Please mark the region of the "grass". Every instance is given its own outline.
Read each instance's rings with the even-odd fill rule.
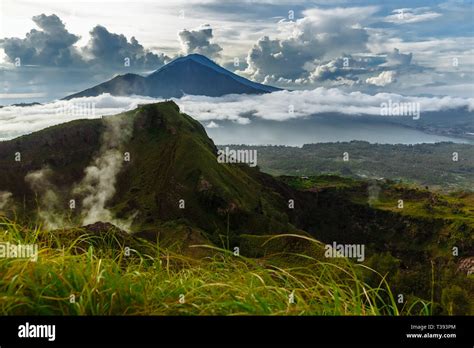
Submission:
[[[384,277],[370,270],[380,277],[379,287],[370,287],[361,280],[360,273],[369,269],[364,266],[354,264],[345,259],[339,259],[335,262],[319,260],[309,255],[293,254],[291,264],[282,264],[282,254],[278,252],[278,263],[271,254],[261,258],[249,258],[238,256],[227,250],[208,245],[193,246],[209,250],[209,256],[201,259],[194,259],[150,243],[142,241],[142,248],[128,250],[116,236],[109,234],[94,236],[76,231],[78,236],[73,239],[67,240],[40,227],[24,228],[16,223],[4,219],[0,224],[0,243],[23,244],[37,244],[39,249],[38,261],[34,262],[23,259],[7,258],[0,259],[0,314],[5,315],[404,315],[419,314],[426,315],[430,313],[430,303],[423,301],[402,305],[397,304]],[[316,245],[320,242],[308,237],[289,235],[271,236],[267,241],[289,238],[303,238]],[[301,258],[301,263],[294,263],[294,257]]]
[[[327,174],[325,175],[313,176],[309,177],[289,176],[281,176],[280,179],[289,185],[296,189],[301,190],[306,190],[315,188],[322,189],[332,188],[335,189],[343,189],[358,188],[361,184],[361,182],[351,178],[347,177],[343,177],[334,175]]]

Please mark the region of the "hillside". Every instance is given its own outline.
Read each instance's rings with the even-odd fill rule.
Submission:
[[[296,230],[288,222],[286,199],[261,184],[261,173],[245,165],[221,164],[217,162],[216,148],[200,123],[179,112],[178,106],[173,101],[141,106],[136,110],[97,120],[80,120],[52,127],[36,133],[0,143],[0,191],[11,192],[19,214],[29,215],[29,211],[37,208],[51,212],[65,220],[79,220],[84,217],[84,209],[80,209],[80,203],[86,196],[96,200],[102,194],[99,190],[110,191],[110,198],[99,207],[103,210],[110,210],[117,219],[132,219],[132,230],[142,230],[152,229],[164,221],[184,219],[194,226],[216,234],[227,234],[227,224],[231,233],[238,234],[251,230],[255,233],[267,233],[271,231],[287,232]],[[102,182],[98,177],[88,183],[87,193],[81,188],[88,179],[85,170],[92,167],[103,177],[110,176]],[[77,200],[78,209],[73,210],[65,209],[70,199]],[[21,161],[15,163],[13,155],[17,152],[21,153]],[[126,152],[130,161],[123,160]]]
[[[434,314],[472,313],[472,301],[468,297],[473,288],[470,264],[474,252],[474,200],[471,193],[461,192],[448,195],[384,180],[356,180],[334,176],[309,177],[305,178],[291,176],[275,177],[243,164],[218,163],[217,149],[201,124],[179,110],[173,101],[140,106],[135,110],[94,120],[79,120],[52,127],[10,141],[0,142],[0,214],[5,221],[4,225],[23,238],[40,238],[46,249],[54,249],[54,245],[69,245],[71,253],[83,253],[91,242],[83,242],[81,238],[101,239],[109,229],[115,238],[143,254],[157,253],[156,243],[186,258],[213,257],[217,246],[225,253],[239,248],[239,255],[258,263],[269,261],[268,267],[306,267],[308,263],[339,262],[322,255],[323,242],[364,245],[365,253],[362,263],[387,276],[392,290],[406,298],[402,306],[426,303],[415,308],[417,312],[427,311],[426,301],[434,300],[429,309]],[[356,276],[371,288],[380,285],[381,277],[360,269]],[[137,240],[145,239],[155,245],[142,247],[121,230],[127,230]],[[113,240],[105,243],[106,248],[115,249]],[[350,265],[358,265],[356,260],[343,259]],[[399,199],[403,200],[403,208],[398,208]],[[382,301],[391,301],[385,294]]]

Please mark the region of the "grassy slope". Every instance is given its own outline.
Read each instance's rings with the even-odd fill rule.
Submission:
[[[212,250],[207,258],[193,259],[141,240],[127,257],[125,248],[130,242],[108,233],[93,237],[80,230],[75,230],[77,237],[65,244],[54,234],[42,229],[26,230],[14,223],[5,221],[0,225],[4,231],[0,235],[0,242],[19,244],[38,243],[40,252],[37,262],[18,259],[0,259],[0,314],[131,315],[230,315],[373,315],[428,314],[430,310],[429,302],[417,301],[397,306],[389,288],[381,276],[369,270],[379,281],[379,285],[374,287],[366,284],[361,277],[362,268],[343,259],[324,261],[317,257],[320,244],[314,240],[306,240],[316,252],[314,256],[294,253],[286,256],[280,253],[270,254],[263,258],[255,259],[236,256],[226,250],[202,245],[197,247]],[[303,238],[296,236],[281,236],[276,239]],[[294,303],[290,303],[290,294],[294,294]],[[184,303],[180,303],[180,295],[184,295]]]
[[[44,305],[47,311],[58,313],[69,311],[53,293],[84,292],[84,306],[95,305],[76,313],[88,313],[172,313],[183,306],[163,308],[163,304],[177,300],[172,295],[183,277],[194,283],[203,300],[200,312],[185,309],[189,313],[241,313],[234,306],[239,302],[248,308],[246,313],[263,313],[252,295],[252,289],[261,277],[264,281],[259,291],[270,293],[263,301],[277,301],[268,313],[283,313],[286,303],[279,296],[293,287],[307,293],[296,304],[309,304],[294,313],[303,314],[397,313],[393,305],[375,307],[375,298],[361,298],[360,293],[350,290],[368,281],[368,289],[378,289],[381,279],[372,273],[354,272],[351,264],[346,265],[349,279],[342,279],[319,257],[308,252],[308,246],[294,240],[280,242],[271,248],[262,239],[264,235],[299,231],[289,223],[304,229],[323,242],[367,243],[369,256],[368,264],[389,277],[396,290],[408,295],[402,312],[412,314],[428,308],[417,301],[419,297],[428,299],[432,296],[438,304],[446,298],[442,309],[434,307],[436,313],[465,313],[466,306],[449,311],[452,296],[443,292],[445,287],[452,290],[460,300],[456,300],[456,306],[464,301],[466,291],[471,291],[473,285],[461,279],[447,253],[454,242],[461,247],[461,255],[465,257],[473,246],[469,211],[472,207],[470,196],[444,196],[431,202],[430,193],[378,183],[382,192],[375,201],[367,202],[368,183],[334,177],[302,178],[282,178],[282,182],[248,167],[217,164],[215,156],[215,147],[200,124],[180,112],[174,103],[168,102],[142,107],[137,111],[134,136],[124,149],[131,153],[132,162],[125,167],[118,179],[116,196],[110,205],[121,218],[138,209],[137,234],[153,241],[158,234],[166,236],[166,249],[155,250],[152,254],[160,259],[177,259],[179,265],[165,270],[156,267],[156,262],[143,255],[123,269],[120,259],[121,248],[94,249],[90,252],[58,254],[62,247],[69,248],[73,240],[52,243],[47,237],[50,231],[39,231],[47,240],[41,249],[44,257],[36,265],[19,260],[1,260],[3,269],[8,275],[2,287],[8,307],[25,300],[32,313]],[[11,180],[24,196],[32,199],[32,194],[25,191],[23,177],[27,171],[40,168],[46,163],[62,174],[53,179],[67,186],[75,181],[99,147],[101,122],[96,120],[57,126],[17,140],[0,144],[0,156]],[[174,240],[183,238],[195,244],[223,245],[228,248],[238,245],[246,256],[255,259],[231,258],[213,255],[213,260],[190,260],[170,246]],[[20,147],[26,160],[15,170],[9,162],[9,154]],[[110,282],[90,285],[82,274],[93,276],[96,269]],[[18,225],[5,225],[10,232],[3,235],[4,240],[18,241]],[[393,204],[400,196],[404,197],[406,209],[403,214],[393,209]],[[436,272],[436,284],[431,284],[432,269],[429,262],[439,256]],[[123,297],[124,304],[112,310],[112,297]],[[216,292],[199,292],[207,283],[216,284]],[[78,145],[84,143],[81,166],[77,168]],[[295,198],[297,208],[289,212],[286,205],[288,198]],[[185,198],[185,211],[178,209],[178,201]],[[45,298],[40,294],[51,283],[52,287]],[[67,277],[77,278],[78,285],[73,287]],[[461,284],[461,292],[446,285]],[[27,310],[20,306],[21,310],[7,309],[10,314]],[[458,198],[465,201],[465,206],[459,206]],[[391,303],[385,292],[384,303]],[[155,290],[164,292],[158,299]],[[278,297],[271,289],[280,289]],[[284,181],[299,190],[291,189]],[[222,293],[230,295],[219,298]],[[237,270],[230,273],[226,269]]]
[[[227,234],[228,225],[232,237],[244,233],[269,233],[274,229],[281,232],[295,231],[284,214],[285,204],[284,199],[257,180],[257,171],[246,166],[240,166],[218,163],[216,159],[216,148],[200,123],[181,113],[175,104],[171,102],[142,106],[136,117],[134,136],[125,149],[131,153],[132,161],[119,176],[117,184],[117,193],[111,205],[119,216],[126,216],[136,209],[140,212],[135,220],[140,221],[132,227],[137,231],[152,230],[164,221],[183,219],[194,226],[204,230],[215,240],[218,235]],[[180,209],[179,202],[182,198],[185,203],[185,209]]]

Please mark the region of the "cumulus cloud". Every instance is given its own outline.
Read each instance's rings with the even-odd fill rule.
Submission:
[[[205,124],[222,120],[228,120],[244,125],[250,123],[252,118],[258,118],[283,121],[294,118],[307,117],[321,113],[333,113],[379,115],[381,103],[386,103],[390,100],[394,103],[404,102],[419,103],[421,112],[437,111],[460,108],[465,108],[474,112],[474,98],[442,97],[420,97],[404,96],[392,93],[380,93],[373,95],[366,94],[359,92],[345,92],[335,88],[328,89],[320,87],[313,90],[287,91],[281,91],[260,95],[229,95],[221,97],[187,96],[174,100],[180,106],[181,110]],[[154,103],[162,100],[146,97],[116,97],[106,94],[95,97],[81,98],[41,105],[26,107],[9,106],[0,109],[0,140],[9,139],[54,125],[76,119],[87,118],[98,118],[104,115],[109,115],[136,108],[138,104]],[[57,111],[65,108],[65,103],[69,105],[89,103],[95,105],[95,113],[86,116],[79,113],[65,115]]]
[[[24,39],[16,38],[6,38],[0,41],[0,45],[4,50],[8,61],[15,62],[19,57],[22,65],[31,65],[61,67],[79,67],[89,69],[110,69],[127,66],[138,69],[155,69],[166,63],[170,58],[163,54],[156,54],[146,49],[133,37],[129,40],[123,35],[109,32],[105,27],[99,25],[90,30],[90,39],[87,45],[81,48],[74,46],[78,41],[80,37],[68,32],[60,18],[56,14],[49,15],[41,14],[32,18],[33,22],[42,30],[32,29]]]
[[[325,62],[317,61],[306,65],[308,70],[311,70],[308,79],[310,83],[319,82],[329,80],[343,82],[346,84],[353,84],[359,82],[358,74],[363,74],[377,69],[381,61],[380,57],[358,57],[350,55],[346,55],[346,56],[333,59]]]
[[[326,61],[317,60],[308,63],[304,66],[309,72],[308,77],[299,79],[291,82],[307,86],[323,84],[327,87],[338,86],[344,85],[349,86],[359,85],[364,83],[375,85],[382,87],[394,82],[394,78],[397,73],[396,69],[403,71],[412,71],[419,70],[419,66],[410,66],[412,54],[401,54],[397,48],[392,53],[375,55],[371,54],[351,55],[342,56]],[[381,81],[382,77],[389,83],[375,84],[374,81]],[[379,80],[373,80],[372,77],[376,73],[380,76]],[[281,79],[276,81],[280,83]]]
[[[400,53],[399,49],[395,48],[394,48],[392,52],[388,53],[386,57],[386,62],[383,66],[392,66],[390,67],[399,66],[405,66],[410,65],[412,58],[412,53],[406,54]]]
[[[378,83],[377,86],[382,87],[388,85],[392,81],[395,73],[400,74],[407,71],[409,66],[412,70],[416,70],[415,66],[411,65],[412,53],[401,53],[396,47],[390,52],[371,53],[367,46],[369,39],[369,30],[363,25],[370,22],[370,17],[377,11],[377,7],[353,7],[349,8],[315,9],[303,11],[303,17],[293,22],[281,21],[280,31],[285,34],[282,38],[272,38],[265,36],[260,39],[249,52],[247,59],[247,68],[241,73],[255,80],[265,83],[290,88],[322,86],[326,87],[364,85],[364,84],[375,85],[372,77],[376,73],[382,76],[379,80],[385,77],[386,83]],[[390,70],[394,73],[382,73]]]
[[[343,59],[345,58],[337,58],[339,59],[332,60],[326,63],[321,64],[316,66],[315,68],[311,73],[310,78],[313,80],[319,81],[323,80],[332,79],[342,74],[348,68],[344,66]]]
[[[303,18],[298,19],[294,22],[280,22],[280,29],[286,38],[278,38],[272,39],[267,36],[263,36],[248,53],[246,74],[259,81],[263,81],[266,76],[275,76],[290,79],[296,79],[305,77],[307,72],[305,65],[316,60],[330,59],[338,56],[345,52],[365,52],[369,36],[367,31],[359,24],[364,21],[376,11],[376,7],[353,7],[351,8],[316,9],[303,11]]]
[[[84,49],[87,55],[92,58],[92,62],[99,65],[112,67],[117,66],[123,67],[127,61],[131,67],[146,68],[156,68],[162,66],[169,58],[163,54],[156,54],[144,49],[144,47],[132,36],[129,42],[124,35],[109,32],[105,27],[99,25],[90,30],[90,40],[88,44]]]
[[[392,15],[385,17],[385,21],[387,22],[399,24],[410,23],[415,23],[427,21],[435,19],[441,16],[441,14],[433,11],[429,11],[425,8],[399,8],[401,9],[396,9],[392,11]]]
[[[213,121],[209,122],[206,126],[206,128],[212,129],[215,128],[219,128],[219,126],[216,122]]]
[[[395,81],[395,77],[396,75],[394,71],[384,71],[379,74],[379,75],[372,77],[366,79],[366,83],[382,87],[392,83]]]
[[[79,40],[79,37],[68,32],[64,24],[59,17],[53,14],[49,16],[42,14],[32,18],[33,22],[42,30],[33,29],[26,34],[26,38],[22,39],[18,38],[4,38],[0,43],[3,48],[7,58],[11,62],[15,62],[16,58],[20,58],[20,64],[25,65],[60,66],[69,66],[81,62],[81,59],[76,49],[73,45]]]
[[[209,57],[218,57],[223,48],[219,45],[211,42],[213,38],[213,28],[208,24],[206,24],[192,30],[182,29],[178,34],[179,39],[183,52],[186,54],[196,53],[205,55]]]

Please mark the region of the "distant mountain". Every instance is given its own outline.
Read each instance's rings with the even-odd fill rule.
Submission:
[[[106,92],[116,96],[139,95],[167,98],[180,97],[186,94],[195,95],[202,95],[216,97],[228,94],[261,94],[281,90],[277,88],[253,82],[229,71],[218,65],[206,57],[198,54],[192,54],[176,59],[146,77],[131,73],[117,76],[108,81],[78,93],[65,97],[65,100],[81,97],[96,96]]]
[[[13,104],[0,106],[0,108],[2,108],[8,106],[26,107],[32,106],[41,105],[41,103],[36,102],[33,102],[29,103],[15,103]]]

